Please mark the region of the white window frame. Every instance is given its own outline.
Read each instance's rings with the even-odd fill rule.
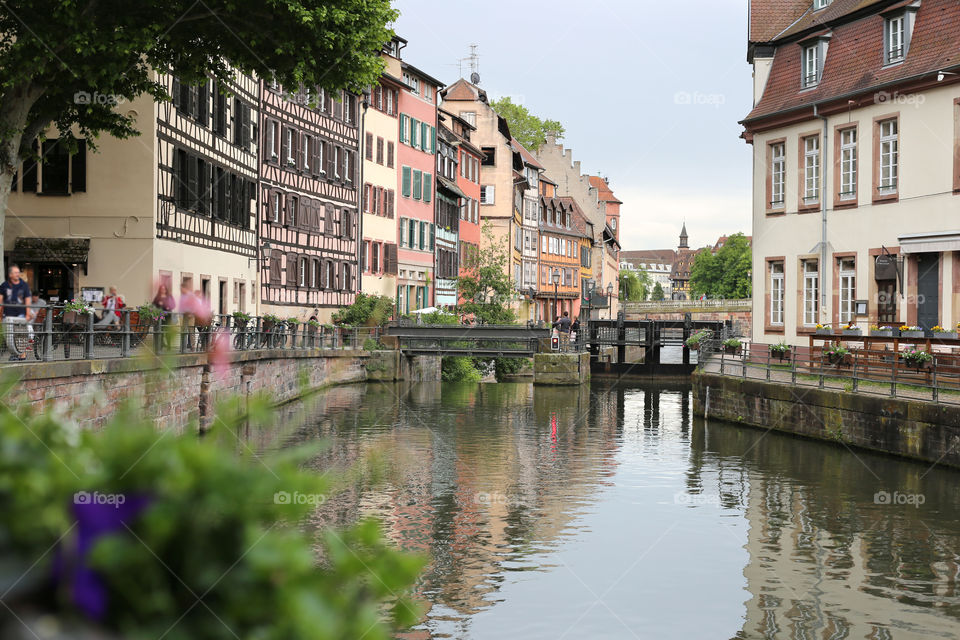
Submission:
[[[880,154],[880,172],[878,190],[880,194],[887,194],[896,193],[898,189],[899,159],[898,142],[899,126],[897,118],[878,122],[879,132]]]
[[[309,171],[310,169],[310,151],[313,144],[313,137],[309,135],[304,135],[302,139],[302,161],[303,169]]]
[[[856,265],[855,258],[840,258],[839,263],[839,321],[844,324],[853,321],[855,317],[856,279]]]
[[[292,128],[287,128],[286,131],[287,154],[286,163],[289,164],[295,164],[296,160],[293,156],[294,145],[294,141],[293,137],[294,131]]]
[[[769,267],[770,273],[770,325],[781,326],[784,324],[784,295],[785,291],[784,270],[784,263],[779,261],[777,262],[771,262]]]
[[[815,135],[803,138],[804,150],[804,204],[811,204],[819,201],[820,187],[820,135]]]
[[[814,10],[819,10],[825,8],[831,4],[832,0],[814,0]]]
[[[820,59],[822,54],[820,42],[804,47],[802,57],[802,88],[809,88],[816,87],[820,81]]]
[[[781,142],[770,145],[771,165],[771,190],[769,207],[772,209],[784,208],[785,204],[785,142]]]
[[[276,223],[280,222],[280,214],[282,198],[282,194],[278,192],[273,192],[273,200],[271,204],[271,212],[272,222]]]
[[[817,260],[802,260],[803,282],[803,325],[807,327],[815,326],[818,322],[819,318],[819,265]]]
[[[495,205],[495,185],[481,185],[481,194],[480,205]]]
[[[857,127],[840,130],[840,187],[839,196],[840,200],[852,200],[857,198],[858,154],[857,141]]]
[[[905,12],[894,16],[889,17],[884,20],[884,64],[889,65],[896,64],[904,61],[907,49],[907,16]]]

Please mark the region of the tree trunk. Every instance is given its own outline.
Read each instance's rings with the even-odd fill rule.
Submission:
[[[12,186],[12,182],[22,157],[24,134],[29,126],[31,139],[45,129],[48,123],[30,123],[31,109],[43,92],[27,87],[11,87],[0,98],[0,266],[3,265],[5,246],[5,221],[8,208],[8,201]]]

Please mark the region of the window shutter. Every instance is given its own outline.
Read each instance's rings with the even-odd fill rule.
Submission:
[[[209,108],[208,104],[209,98],[209,87],[210,81],[206,80],[200,85],[198,93],[198,101],[197,118],[200,124],[204,127],[208,125]]]
[[[436,153],[436,127],[431,126],[431,153]]]
[[[178,77],[174,76],[172,80],[172,89],[171,94],[174,107],[179,111],[183,108],[181,100],[181,83]]]
[[[367,131],[365,138],[365,158],[368,160],[373,160],[373,134],[368,132]]]
[[[297,264],[298,262],[296,253],[286,253],[285,278],[285,283],[287,287],[292,287],[297,285]]]
[[[310,156],[311,173],[315,176],[319,175],[322,169],[320,166],[320,146],[323,142],[316,137],[312,139],[311,149],[309,150]]]
[[[413,191],[412,195],[415,200],[420,200],[422,197],[422,171],[418,170],[413,170]]]
[[[341,214],[340,239],[350,239],[350,212],[346,209],[341,210]]]
[[[298,169],[302,169],[302,157],[300,153],[301,141],[301,134],[298,130],[294,129],[292,133],[292,146],[291,151],[294,162],[294,166]]]
[[[335,175],[335,159],[334,148],[332,144],[324,140],[323,145],[323,154],[326,160],[326,174],[327,180],[333,180]]]
[[[71,156],[71,191],[74,193],[86,191],[86,140],[77,140],[77,151]],[[15,174],[13,187],[16,183],[16,176]]]
[[[432,188],[431,183],[432,179],[431,174],[425,172],[423,180],[423,198],[424,202],[431,202],[431,194]]]
[[[377,164],[384,165],[384,140],[382,137],[378,137],[376,143],[376,160]]]
[[[338,100],[337,99],[334,103],[333,117],[338,120],[342,120],[344,111],[344,97],[342,93],[341,93]]]
[[[324,235],[329,236],[334,236],[334,227],[335,207],[330,203],[325,203],[325,214]]]
[[[393,219],[395,216],[395,191],[391,189],[388,192],[388,202],[387,213],[389,218]]]
[[[397,245],[393,244],[384,244],[384,274],[395,275],[397,274]]]
[[[435,247],[435,228],[436,228],[434,224],[429,224],[430,231],[429,240],[429,248],[432,252]]]
[[[420,139],[420,148],[424,151],[429,151],[429,143],[428,139],[429,127],[425,122],[421,122],[420,125],[419,137]]]
[[[289,193],[281,195],[282,210],[280,219],[282,224],[286,226],[290,225],[290,220],[291,204],[293,195]]]
[[[289,135],[290,131],[288,127],[281,127],[280,131],[281,139],[281,157],[279,160],[281,165],[286,165],[287,160],[290,156],[291,149],[290,148],[290,137]]]
[[[281,262],[281,256],[283,255],[279,250],[275,249],[271,253],[269,264],[269,278],[270,284],[277,285],[281,283],[281,271],[282,267]]]
[[[187,156],[187,177],[188,181],[187,202],[187,208],[195,211],[198,207],[198,167],[199,159],[192,156]]]
[[[402,166],[402,190],[401,192],[403,197],[411,197],[411,168],[407,166]]]
[[[420,130],[419,125],[419,121],[411,117],[410,122],[410,144],[415,148],[419,148],[420,138],[419,132]]]
[[[394,168],[394,144],[392,141],[388,141],[387,144],[387,164],[386,162],[388,168]]]
[[[402,143],[406,142],[407,121],[407,117],[405,114],[401,114],[400,117],[399,141]]]

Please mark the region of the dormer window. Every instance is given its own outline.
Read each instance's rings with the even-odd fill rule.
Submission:
[[[821,81],[827,49],[829,41],[829,36],[823,36],[803,43],[801,62],[802,66],[801,73],[801,84],[804,89],[816,87]]]
[[[885,16],[884,23],[884,65],[896,64],[904,61],[908,53],[915,19],[915,14],[918,8],[915,4],[905,9]]]
[[[819,10],[825,8],[831,4],[832,0],[814,0],[814,11]]]

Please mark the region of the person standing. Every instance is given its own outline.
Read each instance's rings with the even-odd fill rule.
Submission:
[[[181,293],[178,308],[181,318],[181,350],[193,351],[193,333],[196,321],[197,304],[197,300],[187,283],[185,281],[181,286]]]
[[[95,324],[95,326],[107,326],[115,324],[119,324],[120,318],[118,311],[125,306],[123,296],[119,295],[115,286],[109,287],[109,295],[104,298],[103,303],[103,312],[102,316]]]
[[[29,339],[32,343],[33,337],[33,330],[30,321],[33,315],[28,306],[32,301],[32,292],[27,282],[21,278],[19,266],[14,264],[9,267],[7,280],[0,284],[0,295],[3,301],[3,318],[8,348],[11,352],[10,361],[26,360],[26,352],[18,353],[14,338],[14,325],[26,324]]]

